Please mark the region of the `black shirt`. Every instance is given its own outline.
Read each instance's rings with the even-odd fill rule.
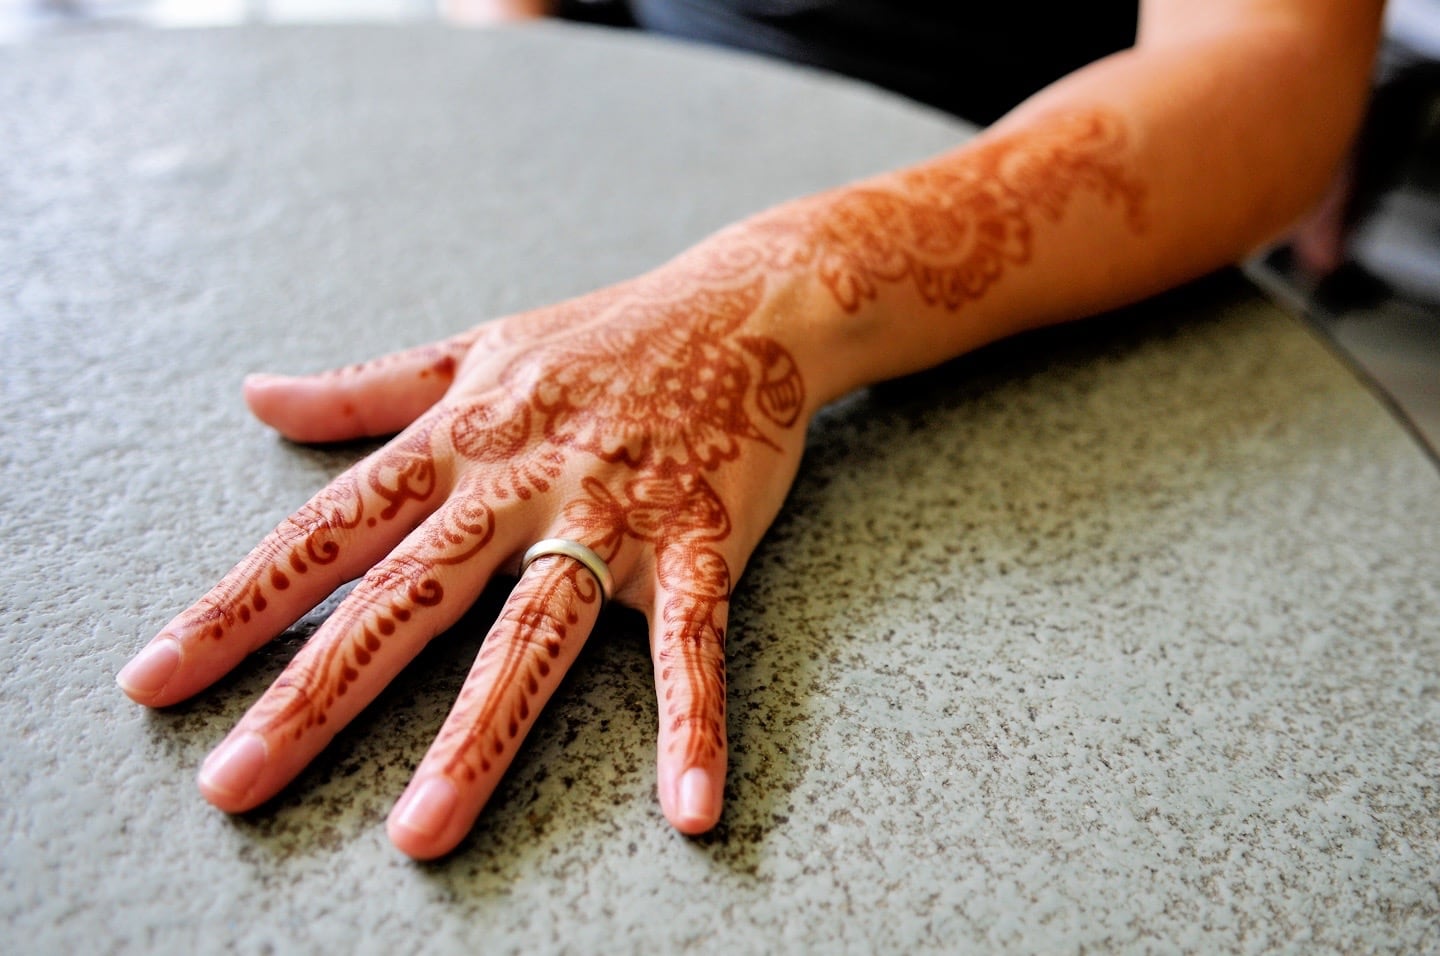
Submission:
[[[760,52],[858,77],[979,123],[990,123],[1030,94],[1083,65],[1133,44],[1137,22],[1137,0],[1052,4],[942,0],[631,0],[632,15],[641,26],[661,33]]]

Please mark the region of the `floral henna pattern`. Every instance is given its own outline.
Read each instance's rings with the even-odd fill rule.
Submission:
[[[775,445],[752,421],[746,408],[752,377],[748,354],[730,339],[761,303],[764,286],[758,280],[730,290],[703,289],[675,302],[662,290],[625,311],[634,320],[554,346],[554,371],[544,381],[526,383],[527,369],[511,369],[515,385],[528,385],[547,440],[554,445],[594,455],[604,461],[641,471],[655,467],[710,470],[739,456],[742,439]],[[634,369],[651,369],[649,380],[634,380]],[[668,320],[679,313],[693,319],[683,324]]]
[[[535,453],[526,453],[533,443],[531,406],[504,393],[491,400],[472,404],[454,419],[451,429],[452,444],[460,455],[468,460],[491,466],[486,479],[478,479],[482,494],[499,501],[515,498],[526,500],[549,491],[561,473],[565,458],[556,448],[547,448]]]
[[[724,751],[723,617],[731,589],[731,570],[716,545],[731,535],[729,512],[703,475],[740,456],[744,441],[779,447],[762,426],[793,427],[802,411],[806,391],[794,358],[774,339],[736,334],[762,302],[763,282],[754,280],[728,288],[691,291],[666,283],[637,283],[628,299],[618,303],[627,321],[604,323],[546,346],[541,362],[520,358],[504,372],[505,395],[461,411],[452,422],[451,441],[462,457],[491,466],[490,490],[498,498],[541,493],[573,455],[587,455],[636,473],[617,498],[594,476],[582,479],[583,495],[564,510],[571,533],[613,562],[626,538],[654,547],[667,600],[665,637],[660,649],[668,722],[701,730],[689,736],[689,762],[710,761]],[[488,770],[529,718],[532,696],[579,619],[566,594],[585,604],[598,598],[591,578],[564,562],[566,577],[551,576],[518,607],[507,611],[513,625],[539,635],[538,639],[487,644],[476,667],[491,674],[494,691],[471,728],[450,729],[442,746],[467,779]],[[697,692],[677,696],[673,685],[683,673]],[[634,384],[633,369],[655,370],[651,380]],[[530,395],[529,404],[516,403],[513,395]],[[683,324],[670,319],[678,313],[690,318]]]
[[[983,296],[1005,273],[1032,258],[1035,217],[1058,221],[1074,194],[1087,190],[1121,206],[1133,229],[1143,230],[1143,190],[1126,171],[1127,142],[1121,123],[1104,113],[1074,117],[1043,136],[1000,140],[962,155],[809,204],[793,206],[743,227],[742,241],[703,246],[668,270],[564,307],[539,322],[533,342],[562,329],[536,352],[522,353],[501,372],[502,394],[467,408],[452,424],[453,447],[468,460],[491,466],[487,494],[498,500],[546,493],[578,453],[634,473],[617,492],[592,475],[564,511],[571,531],[613,562],[627,539],[653,550],[663,601],[657,628],[657,667],[664,719],[688,764],[709,762],[725,750],[723,647],[732,573],[719,545],[731,536],[730,514],[705,476],[739,457],[747,444],[779,448],[769,429],[794,427],[805,405],[804,381],[792,354],[774,338],[742,334],[778,270],[810,268],[843,309],[855,311],[885,284],[910,284],[927,304],[954,310]],[[513,624],[545,636],[538,643],[512,642],[483,652],[498,687],[520,689],[497,693],[465,740],[448,745],[469,774],[487,770],[528,716],[529,697],[578,619],[551,580],[513,612]]]
[[[1073,196],[1084,190],[1107,202],[1121,205],[1131,229],[1144,232],[1144,189],[1128,171],[1129,144],[1122,121],[1109,113],[1095,112],[1065,118],[1043,134],[999,139],[956,156],[778,211],[747,226],[755,234],[748,250],[709,260],[712,270],[736,276],[758,269],[812,268],[842,308],[854,313],[885,284],[910,283],[927,304],[955,310],[982,297],[1012,267],[1028,264],[1033,254],[1035,216],[1058,222]]]

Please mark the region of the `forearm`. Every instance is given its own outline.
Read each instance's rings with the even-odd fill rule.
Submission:
[[[738,225],[696,252],[767,272],[767,303],[755,320],[791,343],[811,382],[816,405],[864,384],[914,371],[1019,331],[1100,312],[1147,296],[1239,259],[1281,231],[1320,193],[1340,158],[1363,106],[1370,42],[1352,33],[1377,28],[1373,17],[1357,16],[1348,36],[1330,48],[1281,18],[1236,32],[1196,24],[1180,38],[1159,37],[1079,72],[1038,95],[972,143],[923,164],[780,207]]]

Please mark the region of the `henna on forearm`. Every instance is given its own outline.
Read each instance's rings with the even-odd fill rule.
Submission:
[[[888,285],[907,286],[927,305],[954,311],[985,296],[1011,269],[1031,262],[1039,223],[1058,223],[1076,194],[1086,191],[1119,208],[1129,231],[1145,232],[1145,189],[1131,170],[1130,144],[1124,123],[1114,114],[1097,110],[1057,119],[1044,127],[966,147],[913,168],[780,206],[726,230],[721,250],[703,246],[681,258],[691,275],[712,281],[735,280],[754,273],[807,274],[824,285],[839,308],[853,313]]]

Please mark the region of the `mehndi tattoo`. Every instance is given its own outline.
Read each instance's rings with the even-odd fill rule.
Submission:
[[[734,575],[721,547],[733,531],[726,504],[706,477],[756,447],[780,448],[778,435],[800,423],[807,395],[800,367],[781,341],[746,330],[780,276],[810,273],[845,311],[855,312],[889,286],[909,287],[926,305],[954,312],[979,299],[1033,255],[1037,221],[1059,222],[1074,195],[1085,191],[1119,207],[1132,230],[1144,230],[1144,190],[1127,170],[1130,147],[1118,117],[1096,111],[1053,123],[1045,132],[998,139],[905,172],[787,206],[734,228],[723,242],[703,244],[657,273],[529,316],[519,316],[434,346],[422,375],[451,378],[470,349],[500,358],[498,386],[474,398],[446,399],[397,442],[339,479],[283,527],[190,613],[188,623],[222,639],[228,628],[265,610],[267,588],[282,590],[312,565],[332,564],[356,527],[393,521],[410,505],[426,506],[441,486],[436,469],[437,434],[468,465],[419,552],[382,562],[365,580],[329,630],[342,638],[299,655],[262,711],[264,724],[298,734],[319,723],[401,623],[444,600],[469,600],[443,591],[432,570],[476,555],[495,534],[494,504],[552,494],[579,462],[580,494],[563,505],[565,532],[613,561],[628,541],[653,552],[662,604],[654,625],[663,713],[690,766],[715,759],[725,751],[724,625]],[[533,697],[566,642],[582,639],[580,609],[599,600],[593,581],[571,562],[548,562],[504,611],[503,620],[535,639],[486,642],[475,665],[495,678],[464,693],[490,692],[472,727],[446,729],[439,743],[450,769],[470,778],[488,771],[534,717]],[[600,462],[629,474],[618,486],[586,473],[586,462]]]

